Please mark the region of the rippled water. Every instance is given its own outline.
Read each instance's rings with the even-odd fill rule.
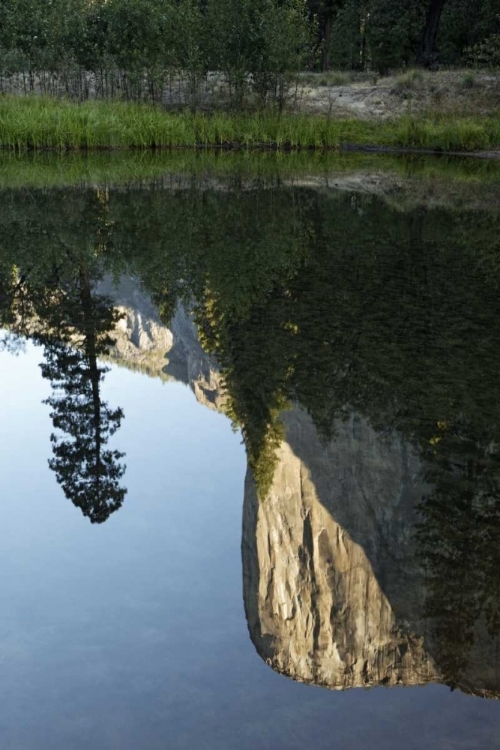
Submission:
[[[284,748],[500,748],[500,379],[500,215],[493,185],[482,185],[480,197],[466,185],[390,179],[372,171],[321,178],[242,179],[231,174],[181,175],[147,183],[2,189],[0,205],[0,443],[2,447],[0,576],[1,748]]]

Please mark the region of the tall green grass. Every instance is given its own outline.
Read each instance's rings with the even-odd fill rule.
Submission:
[[[90,150],[128,148],[137,149],[164,149],[220,146],[224,147],[290,149],[337,149],[349,146],[371,146],[417,148],[445,151],[476,150],[500,147],[500,116],[449,118],[405,118],[398,120],[378,122],[351,119],[341,120],[290,114],[279,116],[275,113],[247,114],[172,114],[148,105],[112,101],[76,103],[46,98],[5,96],[0,98],[0,147],[15,150]]]
[[[422,119],[407,117],[397,124],[397,140],[402,146],[447,152],[460,151],[470,151],[494,149],[500,147],[500,113],[494,116],[484,117],[443,117],[435,118],[427,117]]]

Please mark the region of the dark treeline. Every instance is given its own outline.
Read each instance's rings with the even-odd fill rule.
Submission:
[[[328,40],[324,54],[329,54],[323,64],[346,69],[373,69],[383,74],[391,70],[416,64],[433,69],[439,65],[461,65],[473,63],[487,65],[500,65],[500,58],[495,50],[500,49],[500,11],[497,0],[312,0],[320,13],[323,7],[323,39]]]
[[[300,71],[334,68],[383,72],[416,64],[434,68],[439,63],[455,65],[473,62],[486,65],[500,65],[500,15],[497,0],[0,0],[0,67],[2,87],[27,92],[33,90],[85,98],[90,96],[144,98],[165,102],[196,101],[201,85],[207,85],[209,71],[222,74],[232,102],[240,103],[243,95],[250,90],[258,101],[265,102],[272,98],[281,102],[294,74]]]

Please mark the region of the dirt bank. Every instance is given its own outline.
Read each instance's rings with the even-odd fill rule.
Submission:
[[[326,114],[336,117],[355,117],[365,119],[385,119],[389,117],[430,112],[448,114],[455,112],[462,115],[492,114],[500,109],[500,72],[491,72],[464,70],[429,72],[414,70],[381,78],[366,75],[360,76],[339,73],[302,75],[290,101],[290,106],[299,111],[315,114]]]

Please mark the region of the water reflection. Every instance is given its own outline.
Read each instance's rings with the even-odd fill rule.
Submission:
[[[439,682],[479,695],[496,696],[499,690],[498,657],[500,575],[499,556],[500,332],[500,275],[497,258],[498,216],[497,211],[430,209],[424,205],[394,211],[380,197],[300,188],[225,192],[215,189],[83,191],[36,193],[29,203],[13,190],[2,204],[0,256],[1,324],[44,345],[43,375],[52,383],[53,457],[49,463],[68,497],[94,522],[103,521],[124,502],[122,454],[105,446],[123,418],[122,410],[103,403],[99,392],[105,370],[99,358],[112,354],[120,330],[135,347],[160,351],[159,374],[187,381],[204,404],[223,410],[243,434],[249,467],[245,491],[243,539],[244,597],[250,632],[258,651],[274,668],[294,678],[335,688]],[[129,289],[125,302],[110,279]],[[133,324],[120,329],[123,313]],[[111,296],[97,293],[104,283]]]

